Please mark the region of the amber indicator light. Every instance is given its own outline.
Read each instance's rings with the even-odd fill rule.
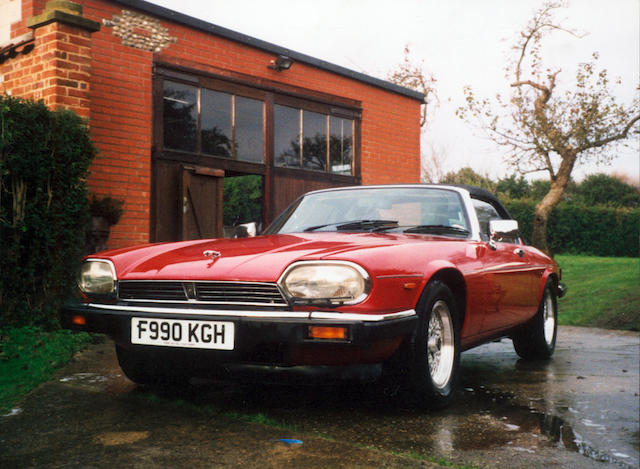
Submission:
[[[348,327],[326,326],[308,326],[308,337],[312,339],[323,339],[344,340],[348,339]]]
[[[85,317],[80,315],[75,315],[77,316],[73,316],[71,320],[72,324],[83,326],[87,325],[86,324],[86,319]]]

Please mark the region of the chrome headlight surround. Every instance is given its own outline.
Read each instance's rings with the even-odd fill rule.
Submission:
[[[117,291],[117,278],[114,265],[110,260],[88,258],[84,261],[81,266],[77,281],[78,287],[83,294],[91,298],[115,298]]]
[[[330,306],[351,305],[360,303],[368,297],[371,289],[371,278],[366,270],[357,264],[346,261],[298,261],[288,266],[278,281],[278,285],[290,303],[294,305],[307,305]]]

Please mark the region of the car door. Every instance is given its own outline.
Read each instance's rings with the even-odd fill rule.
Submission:
[[[473,198],[474,207],[478,216],[483,240],[487,243],[487,247],[482,258],[482,271],[485,278],[484,284],[488,289],[484,316],[481,327],[484,332],[489,332],[508,328],[524,321],[530,316],[537,306],[537,293],[536,289],[538,276],[537,269],[532,265],[529,253],[519,238],[504,238],[489,244],[489,221],[493,219],[503,219],[493,205],[489,202]]]

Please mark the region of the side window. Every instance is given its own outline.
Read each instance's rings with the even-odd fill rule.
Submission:
[[[480,231],[481,237],[484,241],[488,241],[490,239],[489,226],[489,221],[495,219],[503,219],[493,205],[487,202],[473,198],[472,201],[477,214],[480,227]],[[516,236],[515,238],[504,238],[499,241],[506,243],[519,244],[520,242]]]
[[[474,198],[472,200],[478,219],[480,227],[481,238],[485,241],[489,241],[489,221],[492,219],[500,219],[502,218],[491,204]]]

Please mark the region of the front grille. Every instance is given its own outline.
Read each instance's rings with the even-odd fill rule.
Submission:
[[[121,299],[128,300],[175,301],[187,301],[186,293],[181,282],[161,282],[139,281],[121,281],[119,284],[119,294]]]
[[[287,303],[276,284],[252,282],[201,282],[179,281],[120,281],[119,286],[119,298],[128,301],[173,302],[182,302],[227,305],[247,305],[277,307],[286,307]]]
[[[271,305],[276,304],[287,305],[279,290],[276,286],[271,284],[251,283],[202,283],[198,282],[195,286],[197,300],[208,302],[231,303],[242,303],[248,301],[255,303]]]

